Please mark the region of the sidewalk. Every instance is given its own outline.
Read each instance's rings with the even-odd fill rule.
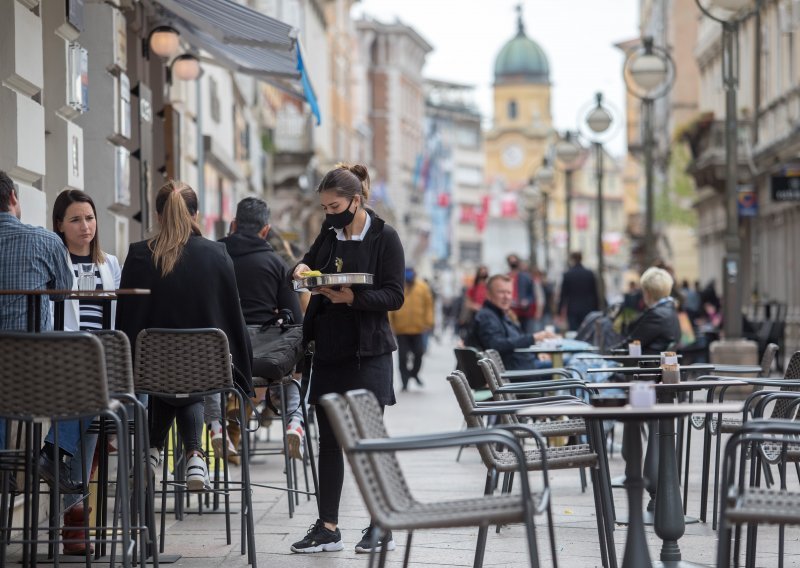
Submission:
[[[335,553],[292,554],[289,545],[301,538],[317,517],[315,502],[302,500],[293,519],[289,519],[285,492],[256,488],[254,494],[256,544],[259,566],[343,568],[366,565],[368,555],[356,555],[353,548],[369,522],[360,496],[347,466],[340,512],[340,524],[346,549]],[[423,387],[411,386],[409,392],[397,392],[398,405],[386,409],[387,428],[392,435],[428,433],[462,428],[462,419],[446,377],[454,365],[451,342],[431,342],[422,373]],[[577,470],[550,473],[560,567],[587,568],[600,566],[591,484],[582,495]],[[456,449],[399,454],[399,458],[412,490],[421,500],[477,496],[482,494],[486,471],[474,448],[467,448],[457,464]],[[223,566],[230,568],[247,566],[245,558],[239,554],[239,517],[232,518],[233,546],[225,545],[224,520],[219,514],[189,515],[181,523],[167,517],[166,553],[184,556],[175,566],[199,568]],[[411,566],[472,566],[477,528],[415,532]],[[490,527],[484,566],[528,567],[524,535],[521,526],[504,527],[499,535]],[[710,523],[686,525],[686,534],[680,541],[684,559],[713,566],[716,556],[716,535]],[[698,515],[702,438],[695,430],[692,440],[692,464],[689,515]],[[252,468],[252,479],[283,485],[282,457],[258,457]],[[759,566],[777,566],[777,528],[762,528],[759,532]],[[800,545],[796,528],[786,528],[786,566],[800,566]],[[537,517],[541,566],[551,566],[543,517]],[[397,549],[389,555],[389,566],[401,566],[405,550],[405,534],[395,533]],[[652,559],[657,560],[661,542],[648,526],[647,534]],[[621,564],[626,527],[617,527],[615,534],[617,554]],[[611,461],[611,476],[623,474],[625,464],[617,451]],[[617,512],[627,512],[627,503],[623,489],[614,489]],[[534,487],[540,487],[540,474],[534,472],[530,477]],[[273,440],[279,431],[273,425]],[[615,440],[621,441],[621,429]]]

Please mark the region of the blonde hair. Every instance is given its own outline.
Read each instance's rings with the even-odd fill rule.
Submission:
[[[650,267],[642,275],[640,281],[640,285],[643,291],[647,293],[655,302],[670,295],[674,282],[673,278],[666,270],[655,267]]]
[[[183,250],[191,235],[201,235],[201,230],[195,219],[198,209],[197,197],[193,189],[185,183],[175,180],[169,180],[158,192],[156,198],[156,211],[159,215],[160,225],[160,232],[148,241],[148,246],[152,252],[154,265],[160,269],[162,278],[169,275],[174,269],[179,260]]]

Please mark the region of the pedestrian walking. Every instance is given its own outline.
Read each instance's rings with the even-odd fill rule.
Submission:
[[[561,288],[558,311],[561,317],[566,316],[569,331],[576,331],[585,317],[591,312],[599,309],[599,300],[596,276],[582,265],[582,253],[573,251],[570,255],[570,269],[564,273]]]
[[[430,333],[434,326],[434,299],[430,287],[424,280],[417,277],[414,268],[408,267],[405,272],[404,303],[400,309],[389,313],[389,320],[397,339],[399,354],[399,368],[403,391],[408,390],[408,385],[411,379],[415,380],[419,386],[423,385],[419,376],[423,357],[427,348],[426,335]]]
[[[319,438],[319,518],[303,538],[291,546],[292,552],[305,553],[342,550],[344,546],[338,526],[339,507],[344,475],[344,455],[322,406],[316,405],[321,396],[328,393],[344,393],[350,389],[364,388],[373,392],[382,407],[395,404],[392,353],[397,347],[389,325],[388,312],[399,309],[404,299],[404,254],[397,232],[366,205],[370,194],[369,176],[366,166],[339,164],[324,176],[317,189],[320,204],[326,215],[319,234],[309,250],[293,271],[293,278],[298,280],[311,269],[327,273],[366,272],[374,275],[372,286],[356,289],[348,287],[320,287],[310,300],[304,322],[304,340],[315,344],[308,403],[315,404]],[[371,524],[361,532],[365,535],[356,546],[356,552],[370,552],[372,528]],[[394,550],[392,534],[380,535],[377,547]]]
[[[512,298],[511,311],[515,314],[521,328],[528,333],[533,333],[534,323],[536,315],[536,307],[534,285],[532,278],[516,254],[510,254],[507,258],[507,262],[509,269],[509,274],[512,284]]]

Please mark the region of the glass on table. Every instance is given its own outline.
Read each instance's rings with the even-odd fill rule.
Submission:
[[[95,268],[94,263],[78,263],[78,280],[77,285],[79,291],[88,291],[96,289]]]

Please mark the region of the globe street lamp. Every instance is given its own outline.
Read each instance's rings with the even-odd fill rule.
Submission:
[[[600,308],[604,309],[606,300],[604,274],[603,235],[604,226],[603,187],[603,176],[604,172],[603,159],[603,141],[609,138],[612,133],[611,127],[614,121],[608,105],[604,103],[602,93],[596,93],[594,105],[582,112],[583,122],[588,129],[587,133],[595,152],[595,176],[597,184],[597,212],[596,216],[597,224],[597,274]]]
[[[725,186],[726,210],[725,253],[722,270],[724,311],[723,329],[727,340],[741,338],[742,332],[742,293],[739,272],[741,260],[741,244],[738,232],[738,203],[737,114],[736,105],[739,69],[738,32],[739,24],[747,16],[742,14],[743,10],[753,8],[757,11],[760,7],[762,0],[711,0],[708,7],[704,7],[700,0],[694,0],[703,14],[721,24],[723,28],[722,43],[722,67],[723,81],[726,94],[725,129],[726,154],[726,181]],[[727,11],[724,18],[710,13],[711,7],[721,8]]]
[[[555,155],[558,162],[560,162],[565,174],[565,187],[566,255],[565,266],[568,266],[569,255],[572,251],[572,224],[571,213],[572,191],[572,175],[583,152],[583,148],[580,144],[577,137],[577,132],[566,131],[555,145]]]
[[[653,109],[655,100],[667,94],[675,80],[675,65],[668,52],[662,48],[654,46],[652,37],[645,37],[642,41],[642,45],[628,54],[622,71],[628,92],[642,101],[643,127],[643,151],[644,155],[646,188],[644,268],[651,266],[656,261],[656,245],[654,235],[654,172],[653,155],[654,145]]]
[[[548,157],[544,157],[542,166],[538,168],[534,175],[534,181],[541,191],[543,212],[542,219],[542,224],[544,260],[544,273],[549,274],[550,265],[549,258],[549,228],[548,224],[549,208],[549,193],[553,186],[555,175],[553,168]]]

